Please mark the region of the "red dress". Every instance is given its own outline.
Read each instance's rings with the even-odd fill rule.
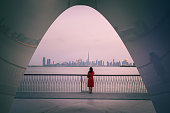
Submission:
[[[94,70],[92,73],[88,72],[89,77],[88,80],[88,87],[94,87],[94,79],[93,78],[94,74]]]

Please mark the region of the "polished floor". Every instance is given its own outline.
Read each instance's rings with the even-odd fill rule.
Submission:
[[[15,99],[13,103],[11,108],[10,113],[156,113],[155,111],[152,103],[151,100],[112,100],[94,99]]]

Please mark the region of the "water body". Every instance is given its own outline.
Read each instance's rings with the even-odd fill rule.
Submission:
[[[89,69],[89,67],[28,67],[25,72],[25,74],[87,74],[87,73]],[[96,75],[139,75],[139,73],[136,67],[93,67],[93,69]]]

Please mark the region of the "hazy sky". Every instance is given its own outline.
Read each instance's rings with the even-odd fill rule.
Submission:
[[[104,60],[106,65],[106,61],[112,61],[113,57],[116,61],[127,59],[129,62],[133,62],[126,48],[118,35],[114,29],[106,19],[98,12],[94,9],[87,6],[75,6],[70,8],[65,11],[55,20],[46,33],[42,39],[32,58],[30,62],[30,65],[41,65],[43,56],[44,56],[53,60],[60,63],[66,61],[75,61],[75,60],[80,58],[85,61],[87,58],[88,52],[89,50],[90,56],[90,61],[95,60]]]

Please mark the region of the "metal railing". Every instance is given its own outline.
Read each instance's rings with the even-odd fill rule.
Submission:
[[[88,79],[86,75],[82,75],[72,74],[69,75],[65,74],[25,74],[19,88],[18,87],[18,92],[86,92],[88,91],[87,82]],[[94,85],[93,92],[100,93],[147,93],[147,91],[143,82],[140,75],[95,75],[94,78]]]

